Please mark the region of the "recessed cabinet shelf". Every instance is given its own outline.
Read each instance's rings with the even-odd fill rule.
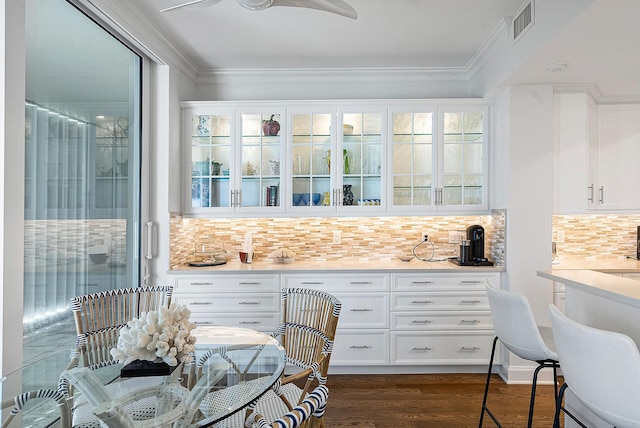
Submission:
[[[364,101],[358,106],[353,102],[346,102],[347,107],[341,107],[341,102],[287,102],[283,101],[223,103],[211,102],[181,102],[185,132],[183,152],[190,190],[183,199],[183,213],[190,215],[217,215],[231,212],[258,215],[268,206],[270,216],[275,212],[308,214],[377,213],[407,214],[429,211],[461,211],[478,212],[487,210],[487,175],[488,155],[485,131],[488,127],[486,105],[475,100],[468,105],[447,103],[431,108],[407,108],[399,101]],[[406,104],[419,105],[415,99]]]

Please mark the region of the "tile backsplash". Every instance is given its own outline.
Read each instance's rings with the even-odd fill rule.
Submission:
[[[553,239],[556,243],[558,256],[617,256],[621,257],[635,255],[636,250],[637,228],[640,224],[640,214],[586,214],[582,215],[553,215]],[[563,242],[559,239],[564,235]]]
[[[258,260],[267,258],[273,250],[285,247],[295,252],[297,260],[342,260],[346,258],[357,260],[377,260],[394,259],[403,254],[411,253],[414,246],[421,242],[423,234],[427,233],[435,248],[434,258],[458,256],[459,244],[449,243],[449,231],[465,231],[469,225],[478,224],[485,228],[485,253],[498,264],[504,263],[504,246],[505,212],[499,209],[490,215],[476,216],[413,216],[391,217],[315,217],[291,218],[184,218],[179,215],[171,215],[171,238],[170,267],[176,268],[193,260],[195,249],[221,242],[235,259],[244,241],[246,234],[251,234],[256,251],[255,256]],[[421,257],[431,257],[431,249],[426,245],[416,250]],[[340,244],[334,244],[334,231],[340,235]]]

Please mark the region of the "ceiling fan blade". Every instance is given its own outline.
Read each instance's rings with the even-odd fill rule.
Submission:
[[[353,7],[342,0],[273,0],[272,6],[283,6],[309,8],[333,13],[357,20],[357,12]]]
[[[172,11],[180,8],[193,6],[202,4],[204,7],[205,3],[207,6],[216,4],[217,3],[221,1],[222,0],[193,0],[180,4],[160,10],[160,12],[163,12]]]

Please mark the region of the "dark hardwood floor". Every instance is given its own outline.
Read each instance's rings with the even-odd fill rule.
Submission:
[[[436,374],[414,375],[340,375],[330,374],[327,382],[330,392],[325,419],[326,428],[355,427],[378,428],[461,428],[478,427],[486,374]],[[488,406],[504,427],[526,427],[529,405],[530,385],[508,385],[495,374],[492,379],[489,393]],[[538,385],[533,427],[553,427],[554,404],[552,385]],[[483,427],[496,427],[489,417],[485,415]]]

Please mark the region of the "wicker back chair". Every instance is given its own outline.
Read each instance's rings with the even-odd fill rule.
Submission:
[[[67,428],[71,426],[70,410],[68,401],[62,392],[46,389],[40,389],[22,393],[16,396],[12,399],[8,400],[2,402],[2,411],[11,408],[6,418],[2,423],[1,427],[4,428],[12,426],[20,426],[17,424],[11,424],[14,419],[22,410],[29,401],[39,401],[40,406],[44,405],[44,401],[52,401],[51,405],[56,407],[59,413],[59,421],[57,426],[63,428]],[[39,423],[42,424],[53,421],[40,420]],[[21,426],[27,426],[24,420]]]
[[[71,361],[66,370],[78,367],[87,367],[93,370],[118,363],[110,355],[110,350],[117,345],[120,330],[130,320],[139,317],[142,313],[170,305],[173,287],[169,286],[151,286],[111,290],[75,297],[71,299],[77,335],[76,347],[71,354]],[[90,406],[85,402],[74,403],[73,410],[73,426],[82,425],[83,427],[100,426],[98,419],[92,414]],[[61,376],[58,390],[68,397],[73,397],[73,392],[67,379]],[[141,380],[144,383],[149,381],[156,382],[153,378]],[[140,408],[140,413],[147,413],[147,409]]]
[[[324,385],[319,385],[297,406],[271,423],[267,422],[264,416],[256,412],[252,413],[247,420],[247,426],[254,426],[258,428],[313,428],[321,425],[321,418],[324,414],[328,397],[329,389]]]
[[[337,326],[341,308],[341,302],[331,294],[317,290],[301,288],[287,288],[282,290],[282,322],[273,335],[280,340],[286,352],[286,359],[289,369],[296,369],[293,373],[282,377],[272,389],[247,408],[246,412],[239,412],[214,426],[221,427],[245,427],[245,420],[248,425],[249,419],[260,415],[262,426],[267,426],[303,403],[315,388],[325,385]],[[323,427],[324,423],[322,417],[326,403],[322,405],[322,413],[318,413],[307,424],[314,427]],[[203,403],[215,399],[215,392],[204,398]]]

